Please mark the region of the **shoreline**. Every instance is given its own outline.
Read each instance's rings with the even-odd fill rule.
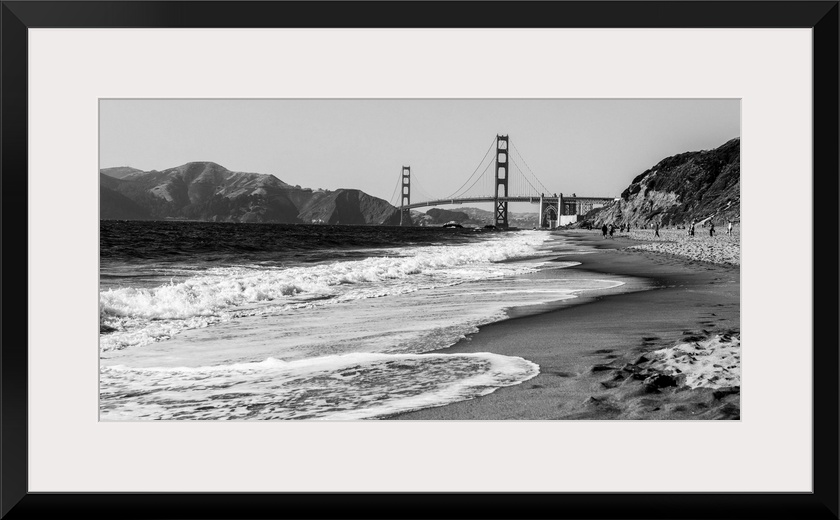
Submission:
[[[490,394],[470,400],[393,415],[390,420],[495,420],[518,419],[542,420],[571,419],[739,419],[740,415],[740,387],[692,388],[657,378],[647,359],[650,352],[688,342],[699,342],[719,335],[740,337],[740,267],[628,247],[648,242],[624,236],[604,240],[596,230],[557,232],[568,241],[566,246],[557,249],[555,260],[580,262],[563,270],[583,277],[604,276],[642,280],[651,287],[581,296],[544,313],[527,312],[480,328],[479,332],[438,353],[486,352],[523,358],[539,365],[541,374],[518,385],[500,388]],[[595,251],[581,254],[580,247]]]

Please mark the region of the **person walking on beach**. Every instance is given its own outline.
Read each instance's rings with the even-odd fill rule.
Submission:
[[[607,233],[608,231],[606,223],[604,223],[601,229],[604,238],[608,237],[607,236]]]
[[[714,236],[715,230],[714,223],[712,222],[710,222],[710,237]]]
[[[732,233],[732,227],[733,229],[732,221],[730,220],[728,221],[727,230],[727,235],[731,235]]]
[[[657,222],[655,225],[655,237],[660,237],[659,231],[660,227],[659,223]]]
[[[613,235],[616,228],[617,227],[613,225],[615,224],[611,224],[609,228],[609,234],[610,238],[614,238]]]
[[[694,236],[695,234],[695,223],[696,222],[692,221],[689,228],[689,234],[690,236]]]

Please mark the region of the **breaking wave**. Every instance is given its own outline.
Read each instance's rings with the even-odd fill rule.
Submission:
[[[416,247],[392,250],[393,256],[373,257],[357,260],[291,267],[248,266],[213,268],[179,282],[174,282],[151,288],[137,287],[110,288],[100,292],[100,330],[108,333],[101,336],[101,348],[105,351],[146,344],[171,337],[182,330],[200,328],[241,316],[280,313],[288,310],[362,299],[395,295],[478,280],[523,274],[535,270],[535,264],[501,263],[505,260],[537,255],[539,246],[546,240],[546,233],[522,232],[466,244]]]

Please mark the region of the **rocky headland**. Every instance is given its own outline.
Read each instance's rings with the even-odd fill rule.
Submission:
[[[589,212],[577,223],[576,227],[600,226],[604,224],[624,225],[634,229],[650,228],[657,224],[663,227],[687,226],[692,222],[713,222],[720,227],[728,221],[740,221],[740,138],[735,138],[715,149],[682,153],[667,158],[635,177],[617,201]]]

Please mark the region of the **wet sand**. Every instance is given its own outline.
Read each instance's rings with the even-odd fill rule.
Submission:
[[[650,352],[680,344],[698,344],[719,334],[726,340],[740,337],[740,269],[738,265],[709,263],[677,255],[626,248],[642,243],[629,237],[604,238],[594,231],[557,231],[558,236],[566,238],[566,246],[558,251],[559,259],[580,262],[578,266],[565,268],[586,277],[624,277],[630,282],[623,293],[602,293],[566,304],[553,311],[518,317],[482,327],[476,334],[443,351],[448,353],[487,352],[522,357],[540,365],[540,375],[519,385],[498,389],[494,393],[472,400],[397,415],[390,418],[406,420],[609,419],[738,419],[740,415],[740,387],[692,388],[655,370]],[[565,252],[583,248],[597,251],[585,254]]]

